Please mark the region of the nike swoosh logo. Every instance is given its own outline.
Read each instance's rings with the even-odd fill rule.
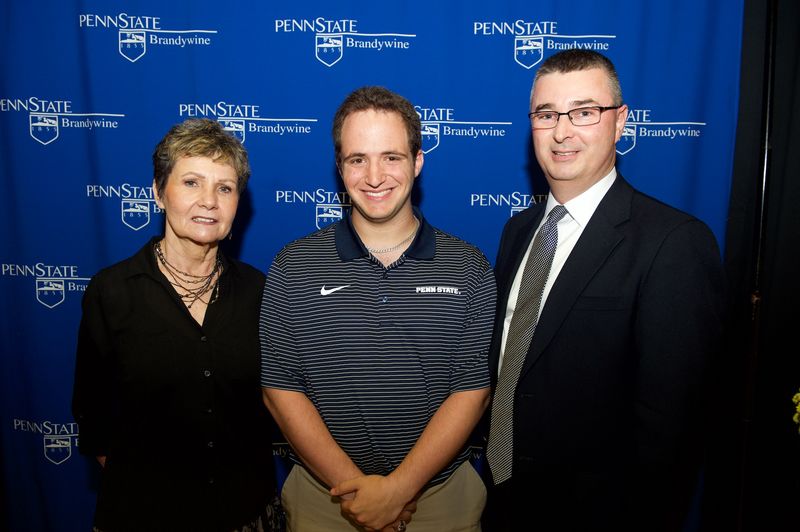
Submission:
[[[325,289],[327,288],[323,285],[324,286],[320,289],[320,293],[322,296],[326,296],[333,293],[345,288],[349,287],[351,285],[345,285],[336,287],[329,289]]]

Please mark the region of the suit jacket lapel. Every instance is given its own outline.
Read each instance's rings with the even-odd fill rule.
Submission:
[[[542,310],[533,339],[521,372],[520,379],[532,368],[559,328],[576,301],[587,285],[604,263],[611,252],[624,239],[617,227],[629,219],[633,190],[619,174],[614,184],[598,206],[555,281]]]

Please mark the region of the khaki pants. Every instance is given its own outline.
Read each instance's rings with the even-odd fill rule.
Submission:
[[[418,500],[417,509],[407,527],[408,532],[441,532],[452,531],[479,532],[481,515],[486,501],[486,491],[482,481],[470,463],[465,461],[445,482],[425,490]],[[338,499],[331,496],[326,488],[313,478],[304,467],[295,465],[286,480],[281,493],[283,506],[287,516],[287,527],[289,532],[304,532],[331,531],[352,532],[360,529],[342,516]]]

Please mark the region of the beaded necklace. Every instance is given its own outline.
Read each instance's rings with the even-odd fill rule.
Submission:
[[[191,308],[193,304],[199,300],[205,302],[202,297],[211,292],[208,305],[214,303],[218,298],[219,293],[218,288],[219,274],[222,268],[222,264],[218,251],[214,266],[209,274],[204,276],[198,276],[182,271],[167,261],[161,247],[161,241],[154,244],[155,255],[167,274],[169,282],[175,289],[182,301],[186,304],[187,308]]]

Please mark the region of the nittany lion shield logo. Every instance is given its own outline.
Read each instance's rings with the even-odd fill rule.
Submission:
[[[123,223],[130,228],[137,231],[146,226],[150,220],[150,202],[145,200],[122,200],[121,205],[121,218]]]
[[[58,465],[70,458],[72,450],[72,443],[70,435],[60,436],[44,435],[44,454],[47,459],[54,464]]]
[[[135,62],[143,56],[146,52],[146,31],[137,31],[119,30],[119,53],[131,62]]]
[[[633,124],[624,124],[623,131],[619,141],[618,140],[616,150],[619,155],[623,155],[631,151],[636,146],[637,129],[637,125]]]
[[[440,137],[440,124],[433,122],[422,122],[421,126],[422,138],[422,147],[423,153],[427,154],[439,145]]]
[[[224,130],[228,132],[244,143],[245,139],[245,120],[235,119],[219,118],[218,120],[222,125]]]
[[[340,204],[316,204],[316,227],[319,229],[338,221],[342,219],[343,217],[344,206]]]
[[[326,66],[331,67],[343,58],[343,35],[339,34],[316,34],[316,58]]]
[[[541,61],[543,57],[543,37],[521,36],[515,38],[515,61],[526,69],[530,69]]]
[[[30,135],[41,144],[46,145],[57,139],[59,135],[58,115],[31,113],[29,119],[29,127]]]
[[[64,281],[61,279],[42,279],[40,278],[36,280],[36,297],[38,302],[51,309],[63,302],[65,298]]]

